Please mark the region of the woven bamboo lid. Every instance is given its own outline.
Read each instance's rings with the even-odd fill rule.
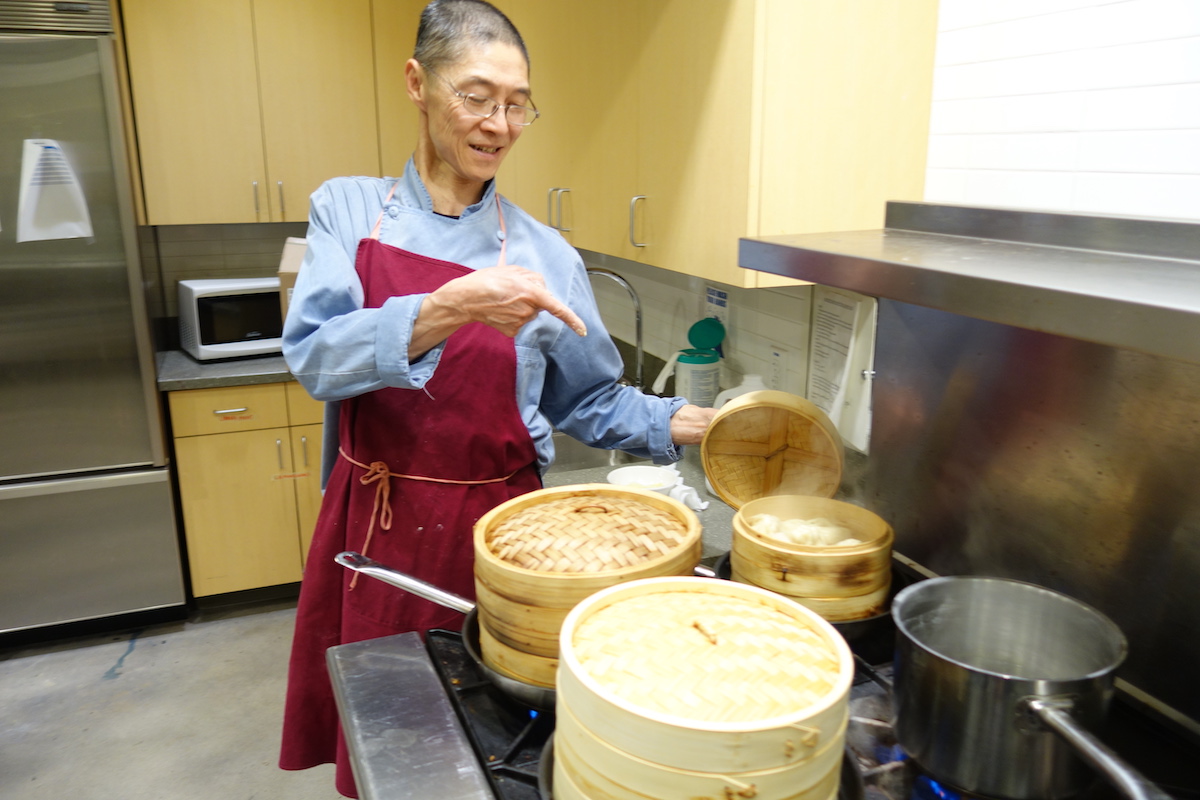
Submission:
[[[720,409],[707,431],[701,445],[704,470],[714,490],[727,503],[737,509],[750,500],[781,494],[832,497],[840,487],[844,455],[840,434],[824,412],[806,399],[782,391],[764,390],[739,396]]]
[[[669,555],[697,539],[697,529],[679,509],[688,510],[676,501],[652,493],[626,488],[585,485],[563,494],[548,489],[528,494],[509,502],[508,514],[495,516],[483,530],[483,542],[489,552],[502,561],[521,568],[541,572],[581,574],[600,573],[627,568]]]
[[[853,668],[848,649],[829,625],[806,609],[766,590],[728,582],[689,578],[655,578],[623,584],[593,596],[576,607],[564,625],[564,655],[588,685],[644,712],[705,724],[742,723],[793,717],[846,696]]]

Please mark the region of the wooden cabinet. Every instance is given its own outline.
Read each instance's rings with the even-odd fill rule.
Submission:
[[[123,20],[148,225],[292,221],[307,220],[309,195],[326,179],[341,175],[378,175],[380,170],[370,0],[122,0]]]
[[[320,502],[319,473],[322,404],[310,399],[296,383],[177,391],[169,395],[175,454],[193,594],[203,596],[299,581]]]
[[[936,23],[936,0],[707,0],[619,0],[600,14],[587,5],[525,0],[513,5],[517,25],[557,39],[545,48],[531,33],[532,85],[540,102],[543,82],[552,72],[557,93],[545,100],[545,129],[530,129],[514,153],[512,171],[523,207],[542,219],[545,215],[547,189],[568,186],[563,202],[568,238],[574,245],[737,286],[775,285],[782,281],[737,267],[738,237],[880,227],[887,199],[922,199]]]

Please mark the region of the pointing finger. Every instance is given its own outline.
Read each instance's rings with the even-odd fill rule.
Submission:
[[[548,290],[538,287],[535,293],[538,305],[549,313],[563,321],[568,327],[581,337],[587,335],[586,325],[579,316],[563,303],[553,296]]]

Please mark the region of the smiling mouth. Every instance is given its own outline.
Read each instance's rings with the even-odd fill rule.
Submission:
[[[485,147],[474,145],[469,145],[473,150],[487,154],[495,154],[501,149],[497,147]]]

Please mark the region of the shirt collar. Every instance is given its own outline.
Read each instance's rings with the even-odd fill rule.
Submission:
[[[419,208],[429,213],[433,213],[433,205],[432,200],[416,168],[414,158],[410,156],[397,189],[397,198],[404,206]],[[459,219],[465,219],[495,203],[495,179],[487,181],[481,200],[465,208]]]

